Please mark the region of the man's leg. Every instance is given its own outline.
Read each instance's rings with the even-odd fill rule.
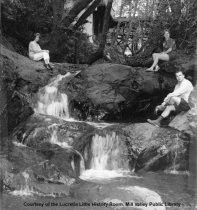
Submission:
[[[181,98],[179,97],[174,97],[176,96],[172,97],[171,97],[168,103],[169,105],[173,105],[178,106],[181,102]]]
[[[148,119],[147,121],[152,124],[159,127],[161,124],[161,122],[163,119],[168,117],[172,111],[175,111],[175,106],[173,105],[167,105],[162,113],[160,117],[155,120],[152,120]]]
[[[163,118],[167,118],[173,110],[174,112],[175,110],[175,106],[173,105],[167,105],[164,111],[162,112],[161,117]]]

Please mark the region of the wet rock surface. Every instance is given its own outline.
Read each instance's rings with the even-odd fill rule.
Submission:
[[[123,129],[128,135],[129,146],[133,152],[133,158],[131,152],[131,158],[135,159],[135,163],[134,167],[135,171],[143,170],[148,171],[169,170],[179,170],[183,171],[188,170],[188,158],[190,138],[182,133],[176,130],[168,128],[158,128],[154,126],[147,123],[137,123],[139,124],[134,124],[126,126]]]
[[[151,113],[155,103],[159,103],[162,97],[164,97],[165,93],[173,89],[175,81],[173,78],[165,73],[161,74],[156,74],[145,72],[145,69],[141,68],[133,68],[125,65],[105,63],[106,64],[98,64],[91,66],[64,85],[64,80],[61,85],[62,91],[67,91],[70,102],[71,109],[76,113],[75,116],[80,119],[102,120],[123,120],[127,119],[134,120],[134,116],[137,114],[143,116],[146,112],[146,116]],[[155,95],[159,95],[159,97],[155,97]]]
[[[64,196],[69,194],[69,186],[76,180],[76,175],[74,171],[71,166],[69,161],[73,154],[70,152],[64,150],[64,154],[63,159],[60,158],[63,153],[58,147],[59,151],[56,149],[60,157],[54,157],[48,160],[45,155],[39,151],[21,144],[14,142],[16,143],[9,143],[9,150],[4,151],[4,156],[2,151],[1,154],[1,161],[2,163],[0,167],[1,171],[1,177],[2,189],[5,190],[17,191],[20,195],[20,191],[24,191],[29,194],[33,193],[37,193],[41,195],[64,195]]]
[[[169,128],[158,128],[147,123],[123,124],[116,124],[101,128],[82,122],[69,122],[51,116],[41,115],[33,115],[25,122],[20,124],[15,130],[10,138],[11,142],[18,142],[19,145],[13,144],[9,153],[9,157],[4,158],[3,171],[6,171],[2,179],[5,186],[10,189],[18,189],[26,183],[24,173],[28,174],[29,186],[32,186],[38,192],[44,192],[46,195],[50,188],[55,194],[57,192],[56,185],[63,184],[67,186],[67,193],[69,193],[69,187],[79,176],[82,171],[81,164],[83,158],[84,164],[85,169],[94,168],[96,162],[93,161],[100,147],[103,151],[103,155],[108,154],[110,158],[105,163],[105,169],[111,170],[114,169],[119,169],[139,171],[161,171],[159,170],[173,171],[177,170],[182,171],[187,171],[189,166],[188,158],[189,152],[189,145],[191,137],[177,130]],[[94,140],[96,145],[102,144],[95,148],[93,146]],[[66,195],[66,193],[62,191],[57,193]],[[46,189],[43,183],[47,183]]]
[[[109,147],[111,148],[110,158],[106,164],[108,169],[119,168],[128,168],[127,156],[123,155],[128,153],[125,142],[113,132],[109,129],[100,129],[83,122],[69,122],[54,117],[42,115],[32,115],[26,122],[22,123],[15,129],[8,142],[13,146],[8,146],[9,150],[4,152],[7,154],[3,159],[5,163],[2,169],[5,173],[1,178],[4,187],[8,189],[17,190],[25,189],[26,186],[31,187],[37,192],[46,194],[52,192],[55,194],[57,193],[56,185],[61,184],[66,186],[68,195],[69,191],[69,186],[78,178],[84,167],[87,169],[91,167],[90,163],[92,156],[92,150],[93,138],[99,145],[99,141],[107,141],[106,146],[108,145],[105,152],[108,153]],[[65,195],[65,192],[58,192],[60,196],[61,193]],[[113,160],[114,165],[110,164]],[[112,142],[116,140],[116,144]]]

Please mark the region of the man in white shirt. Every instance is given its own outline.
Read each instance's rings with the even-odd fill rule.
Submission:
[[[50,70],[52,70],[52,68],[49,63],[50,63],[49,51],[47,50],[42,50],[40,46],[37,42],[38,42],[40,38],[40,34],[38,33],[35,34],[35,39],[29,43],[29,56],[32,60],[36,61],[40,61],[38,60],[44,59],[45,65],[46,68]]]
[[[159,111],[163,111],[161,115],[158,119],[154,120],[152,120],[148,119],[147,121],[152,124],[156,126],[160,126],[160,124],[163,119],[168,117],[172,111],[176,111],[176,113],[178,113],[182,111],[188,111],[190,108],[188,104],[188,99],[190,94],[193,89],[193,85],[192,84],[189,80],[185,79],[185,76],[181,70],[177,70],[175,74],[178,82],[173,92],[168,94],[164,100],[162,104],[156,107],[155,110],[156,114]]]

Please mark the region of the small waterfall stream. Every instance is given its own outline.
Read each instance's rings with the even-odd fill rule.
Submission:
[[[113,131],[113,135],[111,136],[107,134],[106,137],[95,135],[92,140],[92,149],[91,147],[92,152],[91,169],[101,170],[110,169],[116,170],[119,169],[118,166],[116,159],[118,156],[119,149],[118,148],[118,140],[119,142],[118,135],[117,137]]]
[[[113,132],[111,136],[107,134],[104,136],[95,135],[92,140],[91,147],[92,157],[90,167],[90,169],[85,171],[83,158],[82,154],[75,150],[75,152],[79,154],[81,158],[81,165],[80,163],[81,171],[81,178],[85,179],[89,179],[91,177],[96,177],[95,174],[101,178],[122,176],[122,172],[128,171],[128,163],[124,164],[120,161],[121,157],[120,156],[119,143],[119,137]],[[49,84],[40,90],[38,94],[38,100],[34,110],[38,114],[42,114],[49,115],[68,121],[74,121],[74,119],[70,117],[68,103],[68,99],[66,94],[58,92],[58,86],[60,81],[65,78],[72,76],[69,72],[65,75],[59,75]],[[63,148],[68,149],[74,149],[65,142],[59,142],[57,134],[57,125],[55,124],[48,127],[51,132],[51,137],[50,142],[58,145]],[[95,123],[87,122],[87,123],[100,129],[107,127],[110,124],[104,123]]]
[[[109,178],[122,177],[129,173],[129,166],[128,161],[126,156],[127,152],[125,147],[123,152],[121,149],[124,146],[119,143],[121,142],[118,135],[117,136],[115,132],[112,132],[112,134],[106,134],[105,136],[101,136],[97,134],[94,135],[92,139],[91,147],[91,151],[92,155],[91,156],[90,167],[91,168],[83,172],[80,177],[83,179],[87,180],[92,179],[104,179]],[[87,155],[87,149],[84,153],[85,159]]]
[[[22,174],[25,180],[25,186],[20,189],[21,190],[16,190],[12,192],[13,195],[24,196],[33,196],[31,195],[35,194],[34,190],[30,187],[28,181],[29,183],[28,179],[29,181],[29,175],[25,170]]]
[[[34,110],[36,114],[37,113],[42,114],[49,115],[60,118],[66,120],[72,120],[69,115],[68,104],[68,100],[67,95],[58,91],[58,85],[60,81],[64,78],[71,76],[70,72],[65,75],[58,75],[57,78],[48,85],[41,89],[38,94],[38,101]]]

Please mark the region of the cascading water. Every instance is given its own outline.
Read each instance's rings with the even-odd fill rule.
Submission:
[[[100,136],[97,134],[94,135],[92,139],[91,148],[91,152],[90,169],[85,171],[84,172],[81,176],[82,179],[86,179],[105,178],[103,179],[110,178],[124,176],[129,173],[129,167],[127,155],[127,149],[120,139],[118,135],[117,136],[115,132],[110,133],[112,134],[107,134],[104,136]],[[88,157],[87,152],[87,148],[84,153],[85,158]]]
[[[120,160],[122,154],[121,154],[119,145],[120,141],[119,137],[113,131],[112,135],[106,134],[105,138],[96,134],[93,138],[92,141],[92,154],[91,167],[92,169],[101,170],[109,169],[113,170],[117,170],[124,166],[123,165]]]
[[[42,114],[49,115],[60,118],[67,121],[73,121],[74,119],[70,117],[69,112],[68,102],[68,98],[66,94],[64,93],[60,93],[58,89],[59,82],[64,78],[72,76],[71,75],[71,73],[67,73],[66,75],[59,75],[48,85],[39,91],[38,96],[38,101],[34,110],[36,114]],[[77,151],[75,150],[65,142],[61,142],[58,140],[57,131],[57,125],[55,124],[48,127],[51,132],[51,137],[50,142],[54,144],[56,144],[63,148],[67,149],[71,149],[81,157],[80,166],[80,170],[81,172],[85,170],[83,156]]]
[[[108,176],[120,176],[120,170],[122,165],[119,160],[120,159],[119,154],[120,153],[118,145],[120,141],[118,137],[114,132],[111,136],[107,134],[104,138],[98,135],[95,135],[92,140],[92,155],[91,166],[90,168],[94,171],[100,171],[100,176],[108,174]],[[58,92],[58,85],[60,81],[64,78],[71,76],[69,72],[65,76],[59,75],[48,85],[40,90],[38,94],[38,101],[34,110],[38,114],[42,114],[49,115],[63,119],[69,121],[74,119],[70,118],[68,106],[68,99],[66,94]],[[50,142],[58,145],[63,148],[70,149],[72,148],[65,142],[59,142],[57,134],[57,127],[58,126],[54,125],[49,126],[49,130],[51,130],[51,137]],[[84,171],[84,163],[82,155],[78,151],[74,151],[79,154],[81,158],[81,172]],[[89,123],[96,127],[102,128],[108,126],[106,123],[102,124]],[[91,170],[88,170],[90,174]]]
[[[33,189],[30,187],[28,181],[29,183],[28,179],[29,181],[29,175],[25,170],[22,174],[25,180],[25,185],[21,187],[21,188],[20,190],[16,190],[12,192],[13,195],[22,196],[31,196],[35,193]]]
[[[117,175],[117,171],[121,172],[120,171],[120,165],[117,160],[119,151],[118,146],[117,147],[119,141],[118,137],[117,137],[114,132],[112,136],[106,134],[106,137],[102,137],[97,135],[94,136],[92,142],[92,151],[93,157],[91,161],[91,168],[95,171],[100,171],[100,174],[108,174],[108,176],[117,176]],[[68,121],[75,120],[70,118],[68,106],[68,99],[66,94],[58,92],[58,83],[64,78],[72,75],[68,72],[65,76],[59,75],[48,85],[40,90],[38,94],[38,101],[34,110],[38,114],[42,114],[49,115],[63,119]],[[65,142],[59,142],[57,135],[57,130],[56,125],[49,126],[49,130],[51,130],[51,137],[50,142],[58,145],[63,148],[69,149],[73,148]],[[79,152],[75,150],[75,152],[79,154],[81,158],[80,171],[83,172],[85,170],[83,156]],[[104,123],[99,124],[97,123],[88,123],[96,127],[103,128],[108,126],[108,124]],[[119,172],[118,176],[121,176]]]
[[[58,75],[56,79],[48,85],[39,91],[38,96],[38,101],[34,110],[36,114],[37,113],[42,114],[49,115],[60,118],[66,120],[72,120],[69,115],[68,104],[68,100],[67,95],[58,91],[58,85],[59,83],[63,78],[71,76],[70,72],[65,75]]]

